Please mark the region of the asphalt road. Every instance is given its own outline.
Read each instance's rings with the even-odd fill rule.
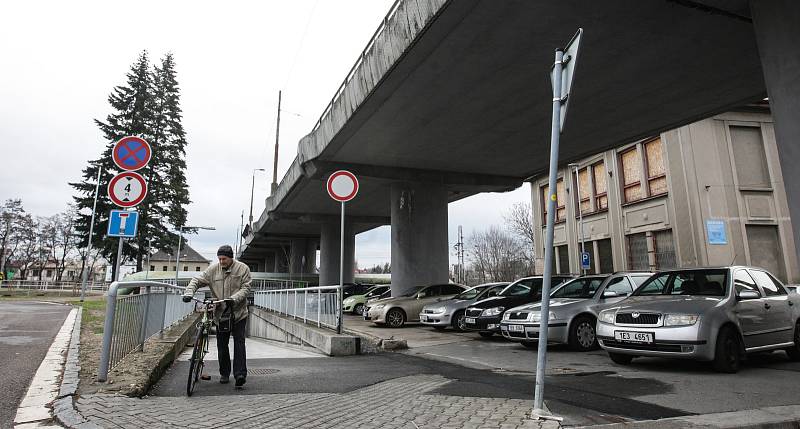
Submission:
[[[0,427],[4,428],[12,426],[18,405],[24,396],[35,373],[71,308],[67,305],[21,301],[0,301],[0,379],[3,387],[0,392]]]

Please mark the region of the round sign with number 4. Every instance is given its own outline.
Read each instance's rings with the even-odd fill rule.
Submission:
[[[122,172],[110,180],[108,187],[108,194],[113,203],[123,208],[133,207],[141,203],[144,199],[147,193],[147,186],[145,180],[140,174],[133,172]]]

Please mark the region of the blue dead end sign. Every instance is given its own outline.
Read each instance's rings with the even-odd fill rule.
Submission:
[[[139,213],[137,211],[111,210],[109,217],[109,221],[107,235],[110,237],[123,237],[130,238],[135,237],[137,230]]]
[[[112,150],[112,157],[115,164],[123,170],[132,171],[138,170],[145,167],[150,161],[152,154],[150,145],[143,138],[132,136],[126,136],[119,140],[114,146]]]

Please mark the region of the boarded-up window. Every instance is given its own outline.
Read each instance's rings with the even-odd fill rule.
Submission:
[[[558,259],[559,268],[558,273],[561,274],[566,274],[570,273],[569,258],[568,246],[564,245],[560,246],[555,246],[556,251],[556,255]]]
[[[731,138],[739,186],[760,187],[771,187],[771,182],[768,170],[766,156],[760,128],[750,127],[732,126],[730,129]]]
[[[563,179],[558,179],[557,184],[557,202],[556,221],[564,221],[566,218],[566,200],[565,195],[566,193],[565,188],[565,184]]]
[[[581,212],[585,214],[592,211],[591,204],[591,188],[589,178],[589,171],[588,167],[578,171],[578,187],[580,198],[580,204]]]
[[[643,197],[640,180],[641,180],[641,171],[642,163],[636,147],[634,147],[620,154],[620,162],[622,171],[622,175],[624,195],[624,201],[627,202],[635,201]]]
[[[608,208],[606,172],[604,162],[595,163],[592,168],[593,172],[593,183],[594,189],[596,210],[603,210]]]
[[[611,239],[603,239],[597,241],[598,253],[598,257],[599,273],[610,273],[614,272],[613,263],[613,255]]]
[[[675,252],[675,247],[673,239],[673,235],[671,230],[664,230],[653,232],[654,247],[655,251],[656,269],[660,270],[667,269],[677,268],[677,260]]]
[[[628,266],[630,270],[649,270],[649,261],[647,249],[647,238],[645,233],[640,233],[638,234],[632,234],[626,236],[628,252]]]
[[[663,145],[661,139],[659,138],[644,144],[644,151],[646,156],[647,168],[647,177],[650,195],[652,196],[667,193],[667,187],[666,168],[663,155]]]
[[[763,268],[770,272],[782,281],[786,281],[786,276],[783,261],[783,254],[780,249],[780,245],[777,226],[767,225],[746,225],[745,227],[750,257],[750,265]]]

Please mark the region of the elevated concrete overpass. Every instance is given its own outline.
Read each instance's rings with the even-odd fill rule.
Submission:
[[[345,266],[352,265],[354,234],[383,225],[392,225],[393,287],[402,289],[421,283],[446,281],[448,273],[447,203],[481,192],[508,192],[548,167],[551,92],[548,74],[555,48],[565,43],[579,26],[585,30],[566,128],[561,141],[561,161],[565,162],[633,140],[643,138],[767,96],[768,87],[786,182],[800,183],[800,171],[791,167],[800,157],[795,139],[800,135],[800,29],[799,2],[754,0],[624,0],[611,2],[555,1],[398,0],[360,57],[311,133],[300,141],[297,156],[265,208],[241,252],[241,259],[259,268],[283,259],[290,270],[310,269],[314,263],[301,266],[300,257],[321,248],[321,283],[335,283],[339,276],[338,205],[326,195],[324,182],[328,174],[343,167],[359,175],[362,187],[357,199],[349,204]],[[789,195],[791,213],[800,217],[800,196]]]

